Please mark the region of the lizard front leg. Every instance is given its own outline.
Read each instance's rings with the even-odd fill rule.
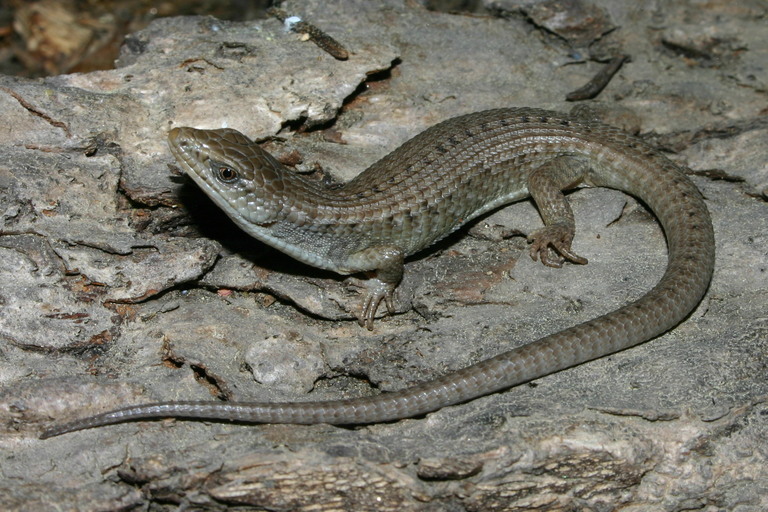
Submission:
[[[383,299],[386,305],[389,314],[395,314],[394,299],[394,291],[402,278],[404,270],[404,251],[396,245],[377,245],[352,253],[347,259],[345,267],[353,271],[374,268],[364,286],[366,291],[358,321],[360,325],[365,327],[369,330],[373,330],[373,322],[378,308]]]

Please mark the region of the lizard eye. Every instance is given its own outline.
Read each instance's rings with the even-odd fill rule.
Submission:
[[[216,175],[219,181],[226,183],[230,183],[234,181],[238,178],[238,172],[231,167],[223,165],[219,165],[216,169]]]

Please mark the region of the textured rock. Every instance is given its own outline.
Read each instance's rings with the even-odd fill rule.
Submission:
[[[117,69],[30,81],[0,76],[0,105],[6,128],[0,131],[0,216],[0,256],[0,493],[6,510],[204,509],[335,510],[737,510],[766,510],[766,384],[768,265],[764,104],[768,51],[762,2],[658,2],[651,10],[630,1],[561,2],[539,2],[486,2],[494,16],[467,16],[428,11],[411,2],[333,1],[283,2],[285,11],[302,15],[347,47],[350,59],[341,62],[272,19],[237,24],[208,18],[162,19],[126,40]],[[652,286],[666,261],[660,227],[640,203],[612,190],[581,190],[570,194],[579,225],[575,247],[591,264],[551,270],[529,260],[522,235],[541,225],[536,210],[528,201],[502,209],[409,262],[396,316],[365,332],[351,319],[360,295],[341,278],[300,265],[244,236],[188,180],[175,176],[165,137],[170,126],[233,127],[266,142],[267,148],[307,173],[317,168],[341,181],[350,178],[423,128],[454,115],[500,106],[525,105],[566,110],[565,95],[590,80],[611,51],[632,56],[594,104],[604,117],[636,130],[692,167],[713,214],[719,254],[714,281],[702,305],[680,327],[642,346],[493,395],[418,418],[356,428],[165,421],[139,422],[85,431],[43,441],[36,436],[48,424],[131,403],[162,399],[313,400],[375,394],[429,379],[611,310]]]

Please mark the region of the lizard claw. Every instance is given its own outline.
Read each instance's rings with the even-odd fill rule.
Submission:
[[[369,330],[373,330],[373,324],[376,313],[381,302],[384,301],[389,314],[395,314],[394,297],[394,292],[396,285],[391,283],[387,283],[375,278],[368,280],[367,289],[367,294],[365,298],[360,316],[358,318],[358,323]]]
[[[571,250],[571,245],[573,238],[573,229],[561,224],[552,224],[536,231],[528,237],[528,242],[532,244],[530,250],[530,256],[535,261],[540,260],[544,265],[556,268],[561,268],[565,260],[578,264],[588,264],[588,259],[579,256]]]

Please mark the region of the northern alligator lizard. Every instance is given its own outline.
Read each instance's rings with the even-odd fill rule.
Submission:
[[[715,259],[713,227],[702,196],[683,169],[634,136],[598,122],[544,110],[519,108],[481,111],[445,121],[417,135],[339,189],[330,189],[288,170],[252,141],[232,129],[206,130],[175,128],[169,134],[170,148],[186,173],[247,233],[305,263],[344,274],[374,271],[360,319],[369,329],[381,300],[392,310],[392,294],[403,273],[403,259],[433,243],[474,218],[507,203],[533,196],[546,226],[530,235],[531,256],[550,266],[560,266],[565,258],[575,263],[587,263],[570,250],[575,228],[572,211],[561,191],[581,185],[617,188],[640,199],[653,211],[664,229],[668,247],[668,266],[659,283],[639,299],[612,312],[415,387],[369,397],[333,401],[286,403],[168,402],[132,406],[52,427],[42,437],[140,418],[182,417],[258,423],[339,424],[365,424],[419,415],[494,392],[636,345],[667,331],[683,320],[702,299],[711,278]]]

